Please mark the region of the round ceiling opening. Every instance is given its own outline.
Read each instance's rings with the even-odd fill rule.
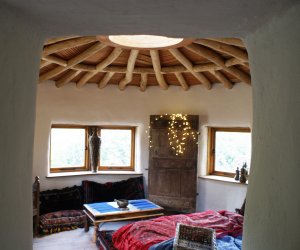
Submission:
[[[136,48],[160,48],[172,46],[181,43],[183,40],[183,38],[171,38],[163,36],[145,35],[111,35],[110,37],[109,35],[109,40],[114,43],[117,44],[124,46]]]

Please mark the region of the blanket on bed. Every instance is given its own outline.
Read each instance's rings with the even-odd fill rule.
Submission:
[[[180,222],[184,224],[195,226],[211,228],[215,229],[217,237],[218,238],[228,235],[235,237],[242,234],[243,222],[243,216],[235,213],[222,210],[217,212],[208,210],[204,212],[182,215],[163,216],[152,220],[145,221],[141,221],[122,227],[113,234],[113,244],[117,249],[128,250],[146,250],[153,245],[167,240],[175,236],[176,224]]]
[[[242,248],[242,236],[239,236],[235,238],[231,236],[225,236],[216,240],[217,249],[220,250],[241,250]],[[170,239],[154,245],[149,248],[149,250],[173,250],[174,238],[172,238]]]

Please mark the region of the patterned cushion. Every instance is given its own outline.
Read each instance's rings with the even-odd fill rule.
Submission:
[[[112,201],[115,199],[141,199],[145,198],[144,192],[143,177],[131,178],[123,181],[115,182],[108,182],[103,184],[85,180],[86,181],[82,181],[82,184],[84,196],[84,203],[105,202]]]
[[[45,214],[41,216],[40,221],[40,230],[42,234],[49,234],[57,232],[69,230],[78,228],[79,227],[83,227],[86,219],[86,216],[82,210],[61,210],[63,211],[54,212]]]
[[[137,199],[144,199],[145,197],[144,191],[143,176],[138,177],[132,178],[122,181],[113,183],[115,189],[115,193],[116,199],[126,199],[130,200]]]
[[[40,192],[40,214],[50,213],[53,212],[63,210],[82,209],[83,199],[82,187],[80,186],[74,186],[72,187],[68,187],[61,189],[56,189]]]

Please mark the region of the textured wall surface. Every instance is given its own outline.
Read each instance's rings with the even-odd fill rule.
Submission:
[[[247,43],[250,54],[250,62],[252,73],[254,105],[253,114],[253,141],[251,183],[248,188],[244,245],[244,249],[258,250],[273,249],[298,249],[300,244],[299,232],[300,210],[300,183],[299,179],[300,173],[299,163],[300,159],[299,151],[300,145],[299,129],[300,125],[300,73],[299,69],[300,63],[300,35],[299,31],[300,15],[300,5],[291,9],[285,15],[276,17],[266,25],[247,38]]]
[[[1,50],[0,57],[0,112],[1,116],[0,123],[0,173],[1,178],[0,185],[0,250],[23,249],[32,249],[32,191],[31,187],[32,183],[32,163],[35,110],[35,104],[36,84],[38,73],[39,56],[41,41],[39,36],[37,27],[22,16],[15,13],[13,14],[1,6],[0,11],[0,46]]]

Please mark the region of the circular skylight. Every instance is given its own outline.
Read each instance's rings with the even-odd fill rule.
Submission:
[[[160,48],[175,45],[183,41],[183,38],[171,38],[163,36],[145,35],[111,35],[110,37],[109,35],[109,40],[116,44],[118,44],[124,46],[138,48]]]

